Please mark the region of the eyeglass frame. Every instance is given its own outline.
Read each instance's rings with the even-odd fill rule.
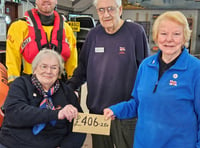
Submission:
[[[106,10],[107,12],[107,13],[111,14],[116,11],[116,10],[118,7],[119,6],[114,7],[116,6],[109,6],[107,7],[103,7],[105,8],[99,7],[101,8],[96,8],[97,12],[102,15],[105,14]]]
[[[38,65],[40,69],[40,70],[45,71],[50,68],[50,70],[56,72],[54,71],[59,71],[59,66],[57,65],[50,66],[46,64],[42,64]]]

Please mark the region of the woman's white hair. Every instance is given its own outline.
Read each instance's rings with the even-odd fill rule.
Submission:
[[[43,58],[44,56],[48,56],[51,55],[57,58],[59,65],[59,77],[63,74],[64,70],[64,64],[62,56],[57,52],[51,49],[45,48],[41,49],[43,50],[39,50],[41,51],[37,54],[32,63],[32,71],[34,72],[36,68],[40,62]]]

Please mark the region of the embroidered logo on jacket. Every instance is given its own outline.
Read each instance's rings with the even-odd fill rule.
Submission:
[[[119,54],[125,54],[126,49],[124,48],[126,47],[120,47],[119,50]]]
[[[173,86],[177,86],[177,81],[171,80],[170,79],[169,85]]]
[[[177,86],[177,81],[173,80],[170,80],[169,85],[173,86]],[[172,77],[175,79],[179,78],[178,77],[178,74],[175,73],[175,75],[174,73]]]

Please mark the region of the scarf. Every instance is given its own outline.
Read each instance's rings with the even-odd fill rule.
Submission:
[[[53,104],[52,97],[55,92],[57,92],[60,86],[60,84],[58,80],[54,83],[54,85],[47,91],[49,92],[45,92],[43,88],[42,87],[41,83],[39,81],[36,77],[35,75],[32,75],[31,79],[32,83],[36,88],[40,94],[41,95],[43,96],[43,99],[40,104],[40,108],[45,109],[55,110],[55,108]],[[33,125],[33,130],[32,130],[34,135],[36,135],[45,128],[46,124],[47,123],[41,123],[39,124],[38,124],[34,126]],[[50,124],[53,126],[55,126],[56,122],[56,120],[52,120],[51,122],[50,120]]]

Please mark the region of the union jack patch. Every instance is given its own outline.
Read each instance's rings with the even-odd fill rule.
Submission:
[[[171,80],[170,79],[169,85],[173,86],[177,86],[177,81]]]
[[[124,48],[126,47],[120,47],[119,50],[119,54],[125,54],[126,49]]]

